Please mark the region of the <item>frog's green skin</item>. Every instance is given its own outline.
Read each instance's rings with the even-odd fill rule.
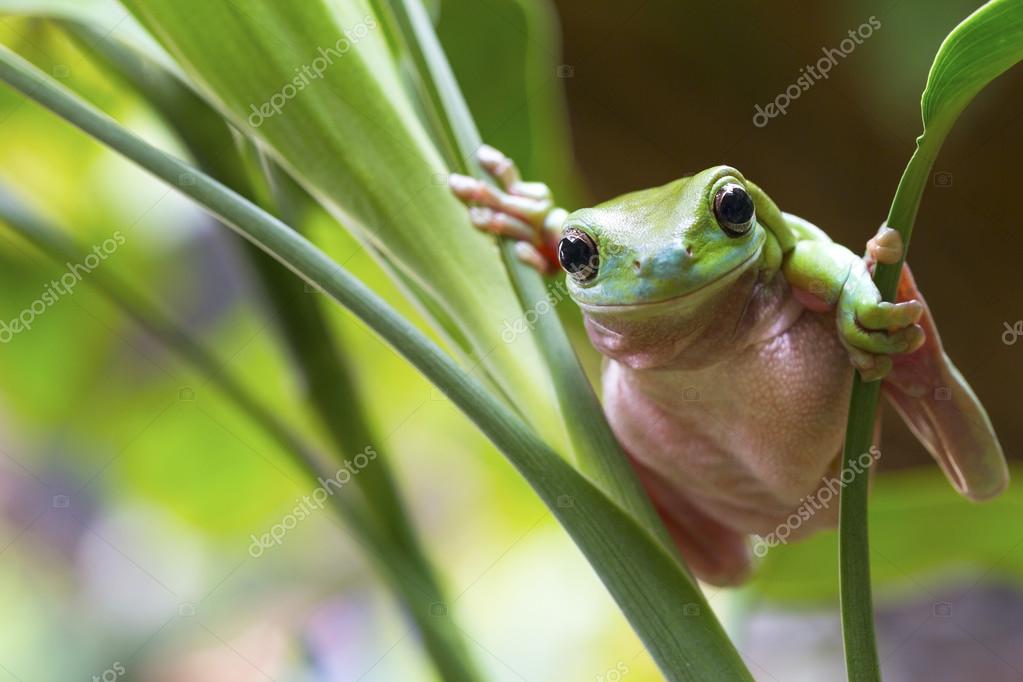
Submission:
[[[1003,453],[982,406],[944,353],[930,314],[907,269],[900,287],[899,304],[883,303],[869,276],[870,256],[887,263],[902,259],[896,232],[884,228],[871,242],[867,263],[806,221],[780,211],[767,195],[733,168],[722,166],[569,214],[556,208],[542,185],[521,182],[512,164],[496,150],[483,148],[479,160],[505,187],[504,193],[462,176],[453,177],[452,188],[462,200],[484,205],[472,214],[477,227],[518,238],[522,259],[550,273],[552,248],[562,234],[584,232],[599,248],[599,267],[592,281],[567,277],[569,294],[582,310],[591,342],[605,357],[602,398],[608,419],[696,575],[718,585],[743,581],[753,564],[747,537],[752,534],[788,541],[836,523],[837,497],[823,479],[837,475],[853,366],[867,379],[884,379],[885,393],[961,494],[978,501],[998,494],[1008,482]],[[756,206],[753,227],[738,237],[720,227],[712,205],[718,189],[729,183],[745,188]]]

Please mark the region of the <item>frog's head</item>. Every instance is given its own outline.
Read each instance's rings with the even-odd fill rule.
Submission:
[[[743,176],[732,167],[718,166],[655,188],[628,194],[598,206],[573,212],[566,220],[557,254],[567,277],[568,292],[585,314],[592,339],[603,353],[615,358],[623,344],[635,347],[637,341],[651,337],[642,347],[670,340],[652,330],[666,325],[689,333],[706,326],[703,322],[720,306],[721,298],[745,273],[754,272],[767,237],[764,227],[758,224],[754,199]]]

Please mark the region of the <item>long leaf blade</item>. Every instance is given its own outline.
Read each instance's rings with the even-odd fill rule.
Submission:
[[[459,349],[469,364],[477,364],[553,443],[562,440],[553,393],[533,339],[523,336],[508,344],[501,336],[504,322],[523,316],[494,245],[472,228],[460,204],[450,195],[444,182],[448,169],[413,107],[397,64],[369,4],[364,0],[305,0],[297,4],[268,0],[209,1],[205,0],[122,0],[124,4],[174,58],[204,96],[240,130],[257,141],[310,194],[367,245],[369,253],[381,252],[421,296],[430,297],[421,307],[436,316],[437,327],[452,342],[465,338],[470,346]]]

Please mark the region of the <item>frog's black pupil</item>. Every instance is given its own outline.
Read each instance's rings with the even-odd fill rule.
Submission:
[[[563,268],[576,279],[583,280],[591,279],[596,274],[599,263],[599,255],[595,244],[589,236],[579,230],[571,230],[559,241],[558,252],[558,258]]]
[[[730,227],[747,228],[746,224],[750,221],[754,214],[754,203],[748,192],[738,185],[727,185],[719,191],[715,205],[716,213],[719,220],[725,223]]]

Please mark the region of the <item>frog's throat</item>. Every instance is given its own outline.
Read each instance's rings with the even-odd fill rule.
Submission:
[[[592,304],[575,301],[583,313],[592,313],[598,316],[657,316],[682,313],[697,308],[706,302],[708,296],[732,284],[753,264],[762,256],[763,246],[761,245],[746,259],[721,276],[710,282],[690,291],[666,299],[632,304]]]

